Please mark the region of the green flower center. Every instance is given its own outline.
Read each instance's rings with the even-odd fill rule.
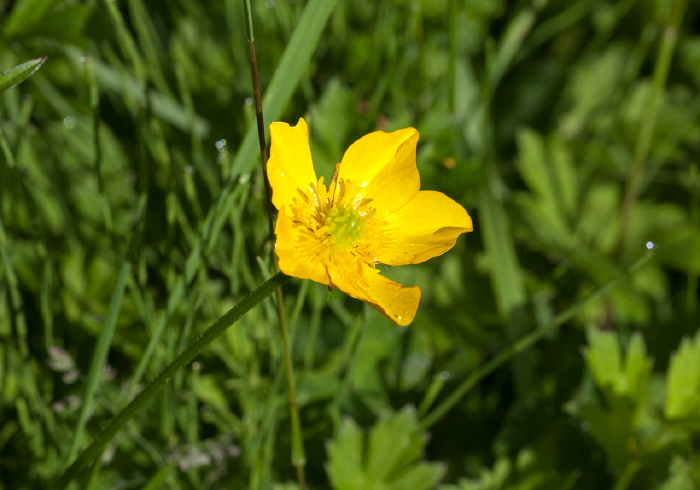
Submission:
[[[340,250],[344,250],[353,246],[359,241],[366,227],[366,222],[364,214],[359,212],[357,209],[349,205],[337,205],[330,209],[324,220],[323,225],[328,227],[327,231],[329,244],[335,248]]]

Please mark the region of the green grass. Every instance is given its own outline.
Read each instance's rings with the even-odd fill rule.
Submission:
[[[360,302],[317,284],[292,278],[284,288],[310,489],[448,489],[652,488],[681,489],[700,487],[700,310],[698,306],[700,267],[700,98],[699,6],[686,1],[325,0],[251,1],[266,122],[308,120],[317,171],[328,176],[348,145],[369,131],[416,127],[422,188],[442,191],[468,208],[476,227],[448,253],[424,264],[385,270],[396,281],[421,287],[424,297],[413,325],[400,329]],[[131,399],[225,313],[272,276],[264,187],[259,160],[243,1],[193,2],[18,0],[0,8],[0,71],[49,56],[27,80],[0,93],[0,489],[49,488]],[[72,488],[296,489],[282,347],[274,301],[269,298],[246,314],[185,367],[111,437],[100,460],[74,477]],[[37,67],[29,64],[0,77],[14,83]]]

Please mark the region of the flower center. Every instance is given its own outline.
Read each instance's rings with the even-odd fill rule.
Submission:
[[[299,196],[293,199],[293,204],[290,208],[292,222],[299,232],[299,244],[320,260],[358,260],[372,267],[376,265],[375,250],[380,244],[378,234],[386,222],[377,215],[376,209],[370,205],[372,200],[363,196],[362,189],[352,181],[341,179],[327,187],[322,176],[317,182],[310,183],[308,189],[298,189]]]
[[[333,206],[328,212],[323,222],[323,226],[327,226],[328,243],[338,250],[344,250],[353,246],[362,238],[366,225],[365,217],[355,207],[346,204]]]

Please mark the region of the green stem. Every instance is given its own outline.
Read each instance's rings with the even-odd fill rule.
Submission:
[[[483,366],[476,370],[465,380],[444,400],[421,421],[421,428],[426,429],[443,418],[446,413],[450,410],[475,386],[482,380],[515,356],[531,347],[553,330],[572,318],[583,306],[603,296],[623,278],[628,276],[643,266],[652,256],[654,252],[647,252],[637,259],[632,265],[619,275],[606,283],[587,297],[571,306],[551,321],[521,338],[500,354]]]
[[[296,469],[298,486],[302,490],[306,490],[305,466],[306,460],[303,442],[301,426],[296,398],[293,365],[291,357],[291,351],[284,307],[282,289],[278,288],[277,292],[278,314],[280,322],[280,331],[283,343],[286,382],[288,393],[291,426],[292,430],[292,464]]]
[[[266,194],[266,200],[269,231],[269,236],[272,237],[274,233],[272,198],[272,193],[267,174],[267,162],[268,158],[264,127],[264,122],[262,106],[262,99],[258,73],[257,58],[254,39],[252,14],[250,4],[250,0],[244,0],[244,7],[246,19],[246,26],[249,45],[249,52],[251,64],[251,72],[254,95],[258,136],[262,165],[264,185]]]
[[[306,461],[300,419],[296,399],[293,365],[285,312],[283,292],[280,286],[277,292],[278,315],[281,335],[283,343],[285,374],[289,402],[290,418],[292,433],[292,464],[296,469],[298,486],[302,490],[306,490],[305,465]],[[252,10],[251,12],[250,0],[244,0],[244,6],[250,55],[252,81],[254,94],[258,135],[266,197],[266,201],[269,231],[269,236],[273,237],[274,231],[272,193],[267,174],[267,164],[268,156],[265,135],[261,93],[258,74],[257,59],[254,40]],[[275,268],[279,273],[279,267],[274,251],[270,251]]]
[[[252,308],[257,305],[285,283],[290,277],[278,272],[221,317],[192,343],[169,365],[152,381],[118,414],[114,417],[98,436],[78,457],[56,482],[56,487],[60,489],[64,488],[83,470],[98,457],[105,447],[139,410],[144,407],[173,376],[178,371],[191,362],[203,348],[207,346],[222,334]]]
[[[623,203],[623,207],[617,243],[617,251],[620,256],[625,249],[628,232],[640,190],[644,169],[644,165],[647,160],[651,146],[657,120],[659,101],[665,86],[678,35],[678,31],[685,9],[687,0],[675,0],[669,21],[664,28],[662,42],[655,65],[651,92],[646,106],[648,110],[644,116],[636,144],[633,162],[629,174]]]

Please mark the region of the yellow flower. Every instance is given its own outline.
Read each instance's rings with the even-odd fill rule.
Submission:
[[[442,254],[453,247],[459,235],[472,230],[472,221],[465,209],[442,193],[431,191],[420,191],[420,180],[416,164],[416,147],[419,133],[412,127],[388,133],[379,131],[366,135],[349,147],[336,169],[333,181],[326,187],[323,177],[316,178],[309,146],[308,128],[304,118],[294,127],[278,122],[270,124],[271,154],[267,166],[268,176],[273,191],[272,202],[279,212],[276,224],[276,250],[281,271],[288,275],[312,280],[341,290],[351,296],[366,302],[386,317],[399,325],[409,325],[414,318],[420,298],[420,288],[406,287],[379,274],[378,264],[402,265],[419,263]]]

